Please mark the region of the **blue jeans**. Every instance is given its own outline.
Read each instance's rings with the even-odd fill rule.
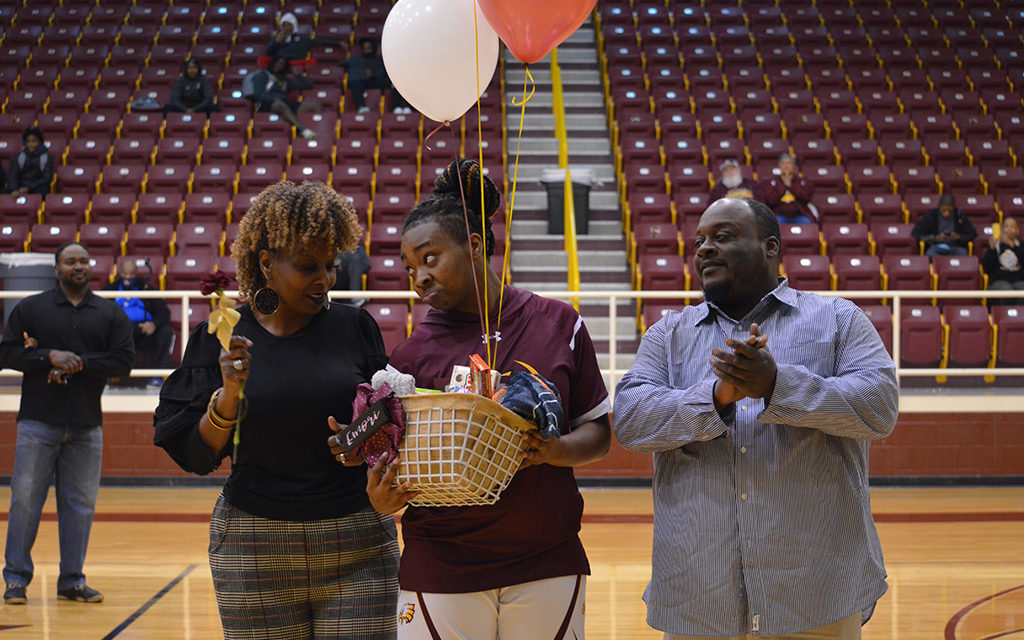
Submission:
[[[938,255],[945,255],[964,256],[968,255],[967,248],[947,243],[935,243],[928,247],[924,255],[931,257]]]
[[[792,217],[787,217],[779,215],[776,215],[777,219],[780,224],[802,224],[811,223],[815,221],[804,215],[797,215]]]
[[[56,589],[61,590],[85,584],[83,569],[101,476],[102,446],[102,427],[56,426],[30,420],[23,420],[18,423],[14,468],[11,480],[11,502],[8,521],[3,577],[6,584],[28,586],[33,576],[31,550],[36,538],[42,511],[51,480],[55,480],[60,554],[60,572]]]

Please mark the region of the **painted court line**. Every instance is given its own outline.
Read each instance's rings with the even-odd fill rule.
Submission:
[[[111,640],[116,637],[142,615],[152,606],[163,597],[183,579],[199,566],[198,564],[191,564],[182,572],[127,618],[107,635],[102,638],[102,640]]]

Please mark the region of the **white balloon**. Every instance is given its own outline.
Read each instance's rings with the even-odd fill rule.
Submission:
[[[399,0],[391,9],[382,31],[381,47],[384,64],[393,85],[411,105],[430,119],[441,122],[458,119],[471,107],[490,82],[497,65],[499,46],[498,36],[480,10],[476,9],[476,32],[479,36],[479,47],[476,46],[473,13],[475,0]],[[479,79],[477,75],[477,48],[479,49]]]

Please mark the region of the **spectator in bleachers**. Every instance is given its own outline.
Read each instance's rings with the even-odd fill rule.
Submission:
[[[994,236],[989,239],[989,246],[981,261],[982,266],[988,277],[988,290],[1015,290],[1024,291],[1024,248],[1019,239],[1019,227],[1015,218],[1006,218],[1002,223],[999,236]],[[993,304],[1024,304],[1024,299],[1003,298],[991,300]]]
[[[779,175],[774,175],[762,185],[765,193],[765,201],[773,210],[780,224],[791,224],[812,223],[816,221],[816,216],[813,205],[810,201],[814,191],[813,185],[807,182],[800,174],[797,168],[795,158],[787,153],[780,156],[778,161]]]
[[[266,51],[266,55],[271,57],[280,56],[290,61],[306,60],[312,47],[325,46],[341,46],[342,42],[334,39],[316,38],[298,33],[299,26],[296,16],[292,13],[286,13],[280,18],[278,31],[269,42]]]
[[[970,243],[976,238],[977,232],[970,220],[956,207],[954,197],[947,193],[940,197],[939,206],[925,213],[914,227],[912,234],[918,241],[925,243],[925,255],[931,257],[937,255],[953,255],[964,256],[968,255]]]
[[[359,244],[355,249],[340,254],[336,281],[333,290],[363,291],[363,276],[369,273],[371,267],[369,258],[363,245]],[[362,306],[368,301],[364,296],[351,299],[336,299],[340,302],[352,303],[356,306]]]
[[[170,101],[164,108],[165,115],[170,112],[185,113],[190,114],[200,112],[208,114],[219,110],[215,103],[214,93],[207,77],[203,72],[199,59],[191,58],[184,64],[182,72],[176,82],[172,91]]]
[[[249,75],[245,82],[245,97],[253,101],[256,111],[276,113],[294,127],[303,138],[310,139],[317,137],[313,131],[304,127],[298,120],[297,113],[307,112],[322,113],[322,106],[316,101],[289,102],[290,92],[312,88],[312,82],[304,75],[293,73],[289,62],[285,57],[277,56],[270,60],[265,69]]]
[[[743,176],[738,162],[734,159],[725,159],[719,166],[720,178],[710,192],[708,204],[723,198],[743,198],[756,200],[762,202],[766,201],[764,191],[758,183]]]
[[[172,368],[171,351],[175,338],[174,330],[169,326],[170,312],[165,300],[160,298],[121,297],[116,299],[132,322],[135,356],[133,368]],[[103,290],[124,291],[149,291],[154,289],[148,279],[140,277],[136,263],[131,260],[126,260],[118,267],[118,276],[115,281],[104,286]],[[151,386],[161,386],[162,378],[154,378],[150,380]]]
[[[365,93],[367,89],[391,90],[394,113],[412,113],[412,109],[392,84],[387,74],[382,58],[379,54],[376,41],[368,36],[359,40],[360,52],[349,55],[345,61],[339,64],[347,69],[347,88],[351,91],[354,103],[359,113],[365,113],[371,110],[365,103]]]
[[[24,149],[14,156],[10,164],[7,176],[7,182],[11,193],[15,195],[36,194],[49,194],[54,173],[53,164],[48,152],[48,148],[44,144],[44,136],[40,129],[32,127],[25,130],[23,137]]]

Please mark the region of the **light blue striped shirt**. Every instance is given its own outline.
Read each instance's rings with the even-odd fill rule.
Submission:
[[[614,429],[620,443],[628,449],[654,453],[654,534],[651,581],[645,592],[649,626],[678,635],[736,636],[748,633],[779,635],[816,629],[863,611],[866,616],[887,588],[881,548],[871,512],[868,484],[868,441],[888,436],[897,422],[898,390],[894,364],[869,320],[852,302],[793,290],[782,278],[779,285],[738,323],[708,302],[668,314],[645,333],[633,366],[616,388]],[[713,399],[714,374],[710,362],[712,347],[728,350],[726,338],[746,339],[753,322],[758,323],[777,364],[777,378],[771,400],[745,398],[718,414]]]

